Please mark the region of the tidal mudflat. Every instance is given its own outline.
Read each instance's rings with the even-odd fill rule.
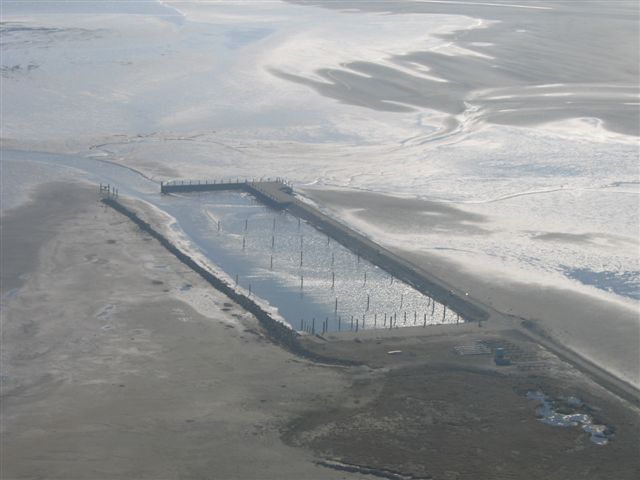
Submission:
[[[35,192],[34,202],[3,216],[3,223],[28,234],[48,216],[52,226],[39,247],[37,264],[23,259],[22,276],[10,293],[3,290],[2,410],[3,478],[132,478],[204,478],[212,473],[227,479],[266,478],[367,478],[369,472],[394,472],[407,478],[513,477],[521,474],[563,479],[605,476],[615,471],[618,478],[635,478],[640,467],[634,454],[640,421],[637,410],[505,323],[452,325],[331,333],[323,340],[312,335],[301,338],[307,348],[351,366],[318,365],[293,355],[273,344],[256,319],[219,294],[123,216],[99,203],[95,189],[60,183]],[[557,397],[577,397],[597,413],[596,421],[616,429],[607,445],[593,444],[581,430],[556,428],[536,420],[536,404],[525,396],[533,388]],[[490,352],[497,347],[504,348],[513,364],[498,368]],[[20,242],[2,235],[6,255],[21,247]],[[165,218],[147,207],[146,217],[161,228]],[[463,355],[481,342],[480,355]]]
[[[5,0],[2,15],[2,140],[2,216],[2,477],[133,477],[354,478],[373,472],[417,478],[583,478],[638,478],[638,259],[638,2],[517,1],[191,2],[154,1],[30,2]],[[125,202],[144,212],[166,235],[216,273],[223,273],[200,245],[224,212],[191,200],[158,196],[158,182],[178,178],[286,176],[310,202],[441,280],[492,315],[488,323],[413,327],[409,311],[406,328],[308,335],[301,339],[323,356],[359,366],[318,365],[276,348],[252,317],[208,287],[119,215],[95,205],[95,183],[117,184]],[[307,300],[330,284],[326,265],[303,274],[295,264],[296,242],[274,259],[283,269],[277,280],[266,263],[270,237],[242,233],[244,216],[225,239],[242,287],[296,290],[307,276]],[[537,406],[525,393],[538,390],[555,399],[581,398],[597,423],[615,429],[606,445],[596,445],[579,429],[553,427],[534,418]],[[366,307],[365,288],[341,294],[340,304]],[[321,295],[309,316],[331,317],[331,299]],[[506,347],[513,365],[497,368],[492,358],[494,349]],[[269,228],[269,215],[254,204],[255,221]],[[318,238],[314,250],[327,263],[326,239]],[[40,184],[63,180],[67,187],[39,190]],[[355,261],[353,285],[367,285]],[[455,351],[488,351],[491,355],[460,356]],[[246,245],[261,245],[254,259]]]

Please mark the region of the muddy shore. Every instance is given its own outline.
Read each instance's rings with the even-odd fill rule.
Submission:
[[[15,264],[16,286],[3,290],[2,385],[2,478],[299,478],[303,479],[395,477],[418,478],[636,478],[640,471],[637,455],[640,419],[638,408],[616,397],[539,345],[503,324],[367,332],[303,338],[303,347],[321,357],[362,366],[340,366],[315,363],[274,345],[257,318],[214,289],[125,216],[99,203],[95,190],[69,185],[50,185],[40,190],[34,201],[2,218],[4,233],[9,225],[13,234],[2,238],[4,255],[20,249],[20,235],[41,222],[43,213],[56,220],[26,261]],[[593,417],[616,430],[606,446],[595,445],[580,428],[556,428],[536,420],[536,402],[525,398],[528,390],[541,390],[554,397],[578,396]],[[514,361],[510,367],[496,367],[490,355],[458,355],[454,347],[471,345],[506,346]],[[50,197],[61,198],[59,209],[44,207]]]

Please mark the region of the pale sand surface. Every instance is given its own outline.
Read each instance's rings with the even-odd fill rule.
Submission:
[[[19,208],[3,219],[2,251],[8,262],[3,267],[3,294],[22,283],[9,278],[20,274],[26,281],[18,291],[2,298],[2,478],[126,479],[137,478],[238,478],[247,479],[362,478],[316,466],[310,453],[282,444],[278,431],[289,417],[338,399],[349,381],[335,368],[312,365],[291,355],[264,338],[255,319],[219,294],[121,215],[99,204],[94,189],[60,184],[43,187],[33,203]],[[206,317],[179,298],[195,299]]]
[[[597,364],[636,386],[640,385],[640,320],[637,309],[570,290],[485,275],[430,252],[401,249],[389,244],[387,239],[374,237],[375,240],[413,262],[461,292],[469,292],[471,298],[496,313],[534,321],[545,330],[557,341],[575,350]],[[304,193],[338,217],[347,209],[377,229],[394,232],[411,225],[414,230],[433,229],[459,234],[483,235],[483,217],[459,210],[455,207],[422,200],[397,198],[373,193],[310,189]]]

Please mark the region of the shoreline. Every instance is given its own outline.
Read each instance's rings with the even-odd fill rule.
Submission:
[[[317,358],[336,358],[334,366],[306,360],[275,344],[256,317],[218,291],[128,218],[99,202],[93,189],[86,189],[82,212],[58,224],[55,236],[43,244],[38,266],[20,291],[3,306],[2,434],[4,443],[3,475],[12,478],[91,476],[97,471],[105,478],[191,478],[216,472],[221,478],[291,478],[364,480],[368,476],[332,470],[325,465],[351,465],[356,472],[397,472],[406,476],[444,478],[452,471],[493,479],[512,471],[553,479],[582,478],[586,472],[616,472],[619,478],[634,478],[631,472],[640,467],[629,453],[635,448],[640,417],[638,409],[614,396],[571,366],[507,325],[429,326],[427,335],[414,335],[421,327],[382,331],[297,338]],[[599,422],[616,427],[616,439],[604,447],[591,444],[587,435],[576,429],[554,429],[535,419],[535,406],[519,392],[535,387],[555,396],[577,395],[596,410]],[[496,367],[491,356],[459,356],[452,347],[479,342],[509,347],[515,363],[509,367]],[[42,198],[37,196],[29,222],[36,220]],[[206,308],[195,308],[187,293],[199,296]],[[510,448],[527,454],[504,457]],[[429,449],[415,448],[417,442]]]
[[[293,328],[275,319],[257,303],[247,296],[238,292],[225,282],[200,265],[188,255],[175,246],[172,242],[147,222],[138,216],[136,212],[128,208],[112,197],[105,197],[100,201],[125,216],[141,229],[155,239],[169,252],[185,265],[199,275],[211,286],[247,311],[254,315],[266,332],[273,343],[303,358],[322,363],[344,365],[351,365],[355,363],[344,363],[332,358],[323,357],[303,348],[301,344],[295,340],[298,334]]]
[[[128,217],[141,228],[149,233],[181,261],[198,273],[214,287],[247,309],[257,317],[272,337],[274,341],[290,351],[305,358],[326,363],[342,363],[339,359],[318,355],[304,346],[292,326],[287,333],[283,328],[288,328],[273,318],[257,304],[247,297],[241,294],[203,268],[187,255],[174,246],[170,241],[132,211],[110,196],[101,201]],[[635,386],[595,363],[591,360],[554,339],[538,325],[524,318],[505,314],[479,302],[475,299],[470,298],[474,305],[478,302],[487,314],[479,320],[487,320],[492,328],[504,328],[514,320],[513,328],[517,328],[536,342],[542,345],[572,365],[590,376],[598,383],[613,393],[640,407],[640,390]],[[376,260],[380,263],[380,250],[387,251],[367,238],[358,234],[356,240],[370,248],[364,251],[363,257],[371,260],[372,252],[377,252]],[[325,228],[330,231],[343,231],[342,224],[323,215],[321,220],[325,220],[333,230]],[[419,273],[424,281],[425,276],[433,277],[438,284],[443,284],[443,281],[421,269]],[[294,208],[288,207],[294,215],[304,215],[305,211],[301,211],[300,205],[296,204]],[[377,336],[394,336],[393,330],[387,334],[382,330],[375,330]],[[346,234],[347,243],[352,237]],[[460,296],[460,290],[453,287],[449,287],[456,290]],[[459,328],[458,324],[450,328]],[[339,241],[345,240],[333,238]]]
[[[59,183],[40,185],[31,202],[2,217],[3,231],[10,225],[13,235],[2,242],[3,253],[10,255],[22,247],[19,236],[49,217],[53,226],[35,247],[37,261],[16,266],[26,276],[18,291],[2,289],[2,357],[0,376],[2,458],[0,476],[4,478],[159,478],[200,478],[215,472],[221,478],[312,478],[343,479],[342,475],[315,464],[309,451],[283,444],[279,428],[289,417],[334,401],[351,382],[343,367],[318,364],[291,353],[272,341],[260,322],[249,312],[216,290],[127,218],[100,203],[95,188]],[[49,208],[46,198],[57,196],[57,209]],[[255,462],[241,462],[239,458],[252,458]],[[358,474],[347,478],[361,480]]]
[[[521,322],[526,321],[532,322],[538,330],[544,330],[561,348],[571,350],[591,364],[595,364],[623,382],[630,385],[636,392],[640,392],[640,320],[637,309],[601,300],[577,291],[572,291],[547,285],[529,284],[509,277],[484,274],[459,262],[425,251],[410,251],[378,236],[374,232],[387,227],[399,205],[407,208],[406,215],[433,212],[440,214],[432,220],[424,221],[423,228],[435,228],[442,225],[456,233],[456,228],[469,229],[468,223],[475,219],[464,214],[459,214],[448,206],[415,199],[399,199],[382,194],[343,192],[332,190],[304,190],[312,201],[322,203],[324,211],[340,222],[348,222],[348,216],[340,213],[345,208],[358,208],[359,219],[370,225],[370,238],[402,258],[445,282],[461,295],[468,293],[469,300],[474,301],[491,314],[491,321]],[[615,322],[606,322],[612,315],[617,317]],[[364,224],[359,224],[360,231]]]

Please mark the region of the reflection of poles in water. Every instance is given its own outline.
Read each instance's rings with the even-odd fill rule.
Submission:
[[[270,270],[273,270],[273,255],[271,255],[270,258]]]
[[[335,283],[335,272],[332,272],[332,280],[331,289],[334,289]]]
[[[272,228],[274,232],[276,229],[276,219],[274,216],[273,221],[273,228]]]
[[[252,292],[252,288],[250,283],[248,289],[249,293],[249,297],[251,297]]]
[[[414,311],[414,325],[416,325],[417,321],[417,311]]]
[[[272,235],[271,246],[272,251],[274,249],[275,241],[275,237],[276,236]]]
[[[404,312],[403,325],[406,325],[407,315],[406,316],[406,311]]]
[[[366,285],[367,281],[367,273],[365,270],[364,275],[363,286]]]
[[[301,221],[299,217],[298,219],[298,230],[300,230],[301,226]]]
[[[424,320],[423,327],[426,327],[427,319],[427,315],[425,312],[424,316]]]
[[[401,293],[400,304],[400,309],[404,308],[403,307],[403,293]]]
[[[219,219],[217,222],[217,231],[220,232],[221,228],[221,223]]]
[[[350,330],[353,330],[353,322],[354,318],[353,315],[351,315]]]
[[[442,320],[443,324],[445,322],[446,314],[446,305],[444,305],[443,308],[443,315]]]
[[[248,229],[248,219],[245,219],[245,231],[249,230]]]
[[[312,334],[316,335],[315,334],[315,318],[312,318]]]
[[[370,307],[370,296],[371,295],[367,294],[367,298],[366,311],[368,311]]]
[[[435,308],[435,302],[436,304],[435,299],[432,303],[431,316],[435,315],[434,314]]]
[[[336,296],[335,301],[334,313],[337,313],[338,307],[338,299]]]
[[[338,316],[338,331],[341,331],[341,316]]]
[[[300,280],[300,288],[302,291],[304,284],[304,282],[303,275],[301,275]]]
[[[245,249],[246,243],[246,238],[247,237],[243,236],[242,247],[243,251]]]
[[[387,313],[384,313],[384,321],[383,326],[387,327],[386,326],[387,318]]]
[[[363,314],[362,321],[362,329],[366,328],[365,327],[365,314]]]
[[[456,324],[459,324],[460,320],[460,317],[459,313],[456,313]]]
[[[374,328],[378,327],[377,326],[377,313],[375,313],[374,316]]]
[[[331,265],[333,268],[335,259],[335,254],[332,252]]]

